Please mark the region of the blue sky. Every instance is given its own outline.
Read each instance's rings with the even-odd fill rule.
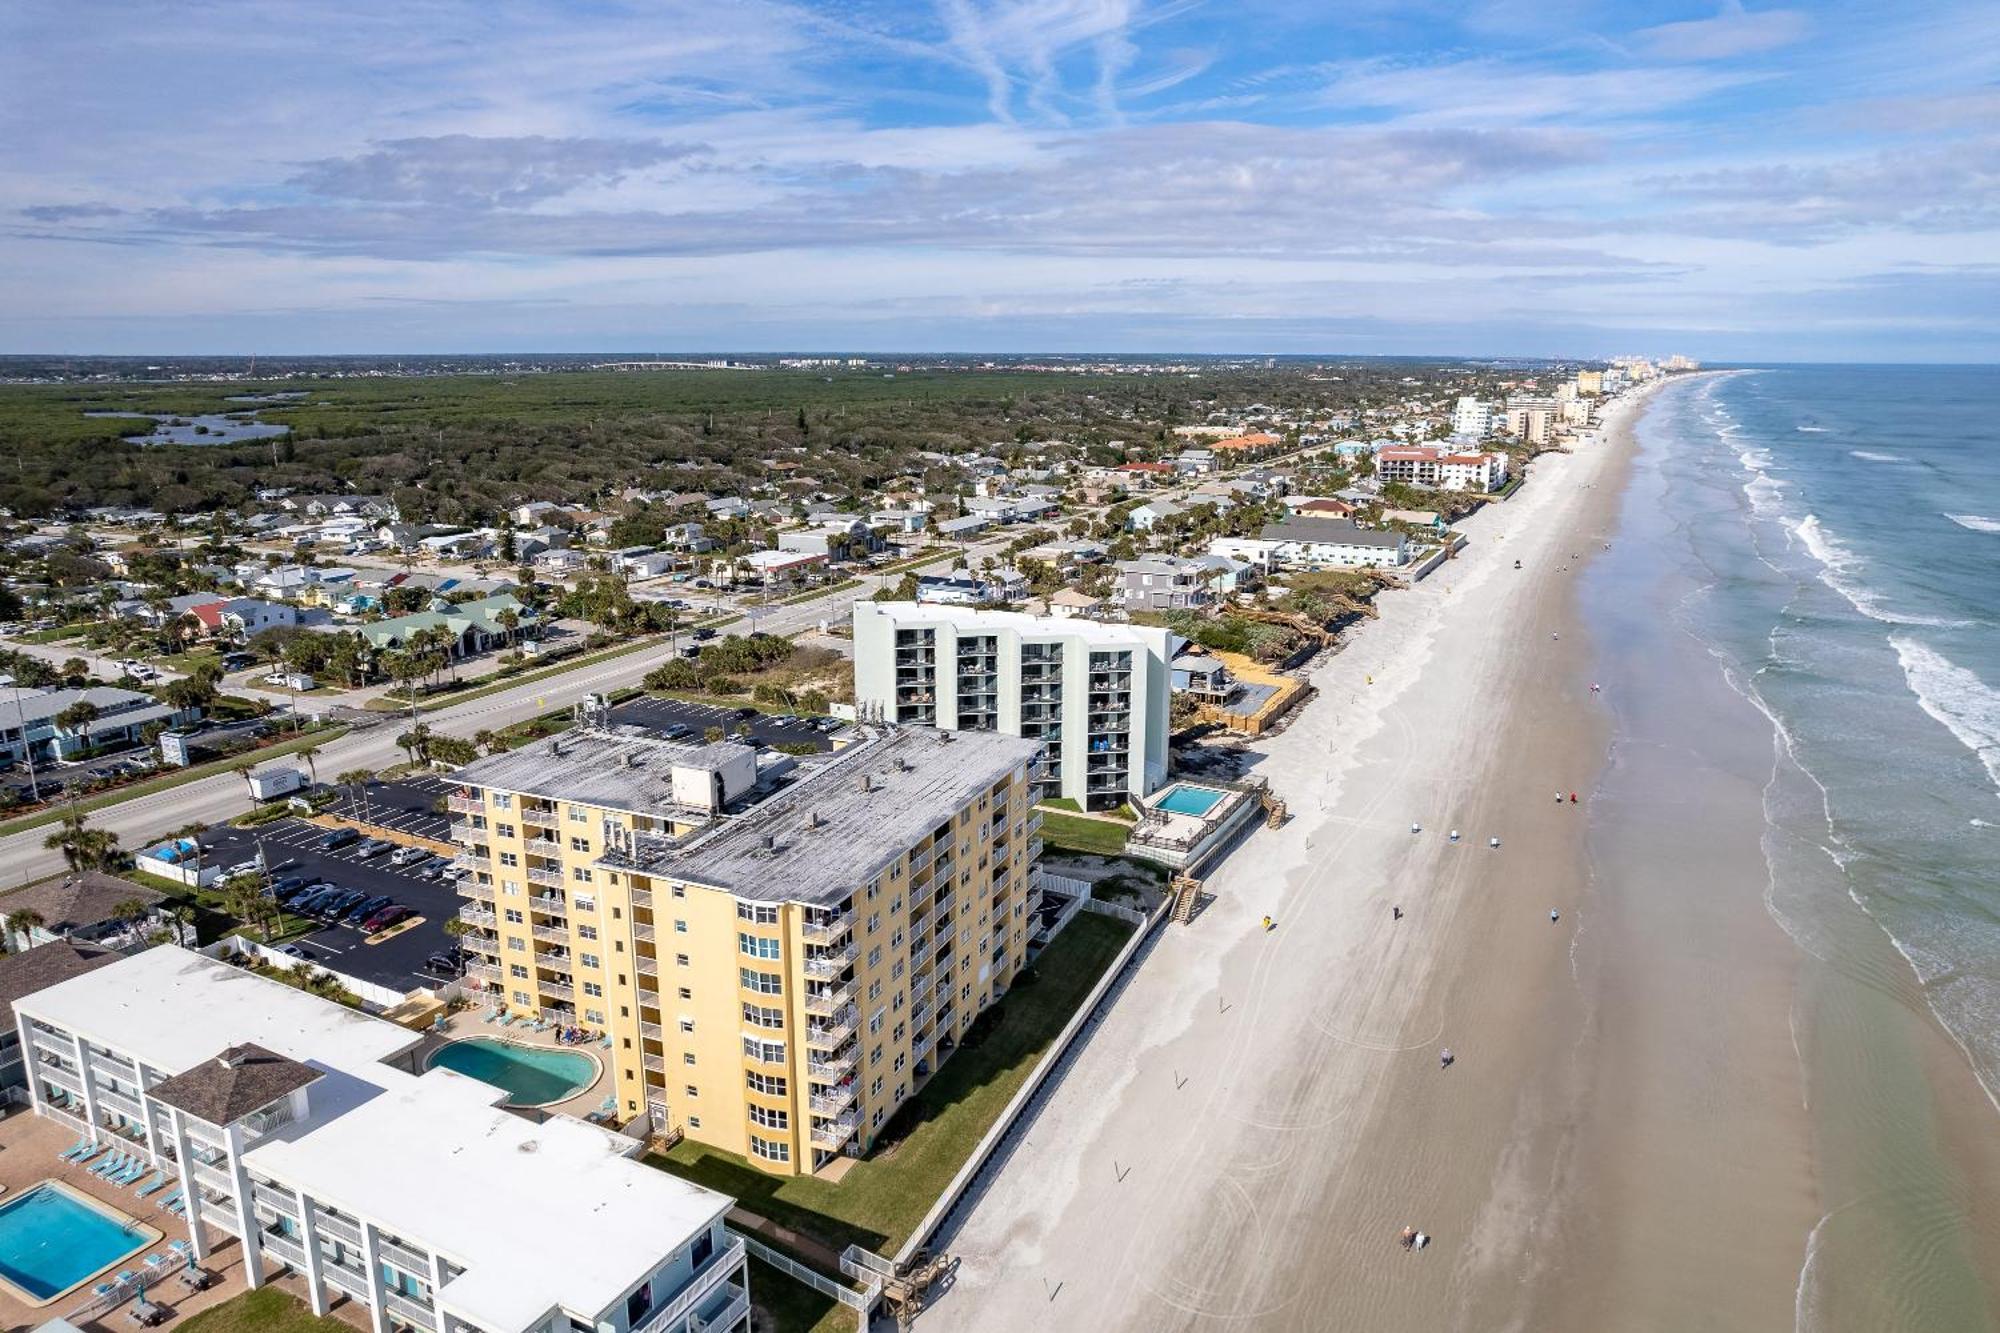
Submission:
[[[0,351],[89,353],[781,349],[950,351],[1129,350],[1299,353],[1594,355],[1682,350],[1711,359],[2000,360],[2000,6],[1952,1],[1804,5],[1382,0],[1089,0],[476,2],[15,0],[0,9]]]

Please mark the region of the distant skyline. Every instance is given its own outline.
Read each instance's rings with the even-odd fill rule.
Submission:
[[[582,351],[1131,352],[1302,355],[1580,356],[1681,351],[1707,360],[2000,361],[2000,8],[1989,3],[1772,5],[1274,0],[938,0],[938,4],[660,0],[388,5],[17,1],[0,9],[0,353],[165,355]]]

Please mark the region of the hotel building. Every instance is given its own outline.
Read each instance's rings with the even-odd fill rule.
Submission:
[[[745,1246],[723,1227],[732,1199],[631,1160],[641,1142],[557,1113],[535,1120],[500,1108],[502,1090],[444,1069],[421,1070],[422,1035],[175,946],[159,946],[73,976],[13,1001],[35,1111],[148,1166],[167,1179],[158,1197],[180,1204],[197,1261],[227,1236],[240,1242],[246,1283],[259,1288],[281,1267],[301,1276],[316,1315],[341,1293],[365,1307],[376,1333],[405,1328],[433,1333],[721,1333],[749,1327]]]
[[[779,1174],[802,1174],[870,1148],[888,1119],[955,1049],[976,1015],[1004,992],[1023,963],[1037,894],[1031,882],[1039,817],[1032,814],[1038,744],[999,734],[965,735],[915,728],[870,729],[840,752],[800,763],[729,742],[690,746],[627,727],[588,726],[460,770],[453,835],[463,846],[464,944],[476,958],[468,973],[508,1014],[549,1016],[608,1034],[620,1120],[645,1117],[654,1133],[676,1130]]]
[[[863,715],[963,731],[995,731],[1036,740],[1045,751],[1038,799],[1067,798],[1090,810],[1113,809],[1154,791],[1167,774],[1171,668],[1176,636],[1161,628],[897,602],[860,602],[853,609],[856,698]]]

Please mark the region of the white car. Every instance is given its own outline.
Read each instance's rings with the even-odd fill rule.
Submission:
[[[264,868],[258,859],[251,859],[228,867],[224,872],[224,878],[232,878],[243,875],[260,874]]]

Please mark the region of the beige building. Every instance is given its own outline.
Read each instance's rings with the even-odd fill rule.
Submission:
[[[1034,903],[1036,741],[994,733],[954,733],[912,727],[872,729],[837,754],[800,761],[729,742],[690,745],[623,728],[586,727],[462,769],[450,807],[465,820],[454,825],[473,963],[468,975],[511,1015],[548,1018],[608,1035],[618,1121],[640,1119],[740,1155],[769,1172],[801,1174],[868,1149],[897,1108],[948,1059],[976,1015],[1006,990],[1023,962]]]

